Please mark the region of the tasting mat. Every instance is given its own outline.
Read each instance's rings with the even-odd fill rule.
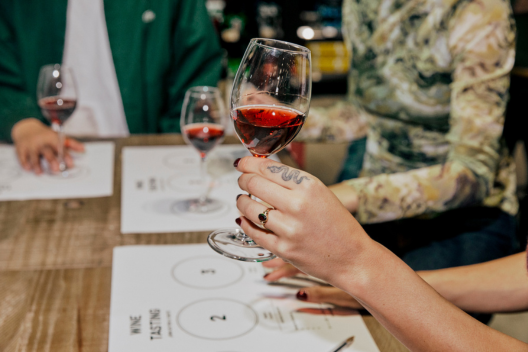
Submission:
[[[205,185],[201,182],[200,169],[200,158],[197,151],[190,146],[124,147],[122,154],[123,165],[122,181],[121,230],[122,234],[135,233],[153,233],[199,231],[213,230],[224,227],[236,227],[235,219],[240,216],[236,206],[236,196],[242,193],[237,182],[240,173],[233,168],[233,162],[238,158],[250,155],[242,145],[220,145],[210,152],[206,160],[208,178]],[[179,211],[178,202],[188,199],[197,198],[205,189],[209,189],[209,197],[220,202],[219,208],[208,214],[192,214]],[[278,161],[277,157],[273,155],[273,159]]]
[[[111,196],[113,192],[114,148],[114,142],[90,142],[85,144],[85,153],[71,153],[75,164],[74,177],[66,178],[49,174],[47,163],[41,162],[45,172],[38,176],[31,172],[23,170],[18,161],[16,154],[15,147],[11,145],[0,145],[0,201],[43,199],[87,198]]]
[[[109,352],[127,351],[132,352],[146,351],[269,352],[314,351],[329,352],[334,351],[349,337],[354,336],[353,345],[340,351],[353,351],[374,352],[379,351],[361,317],[356,311],[335,309],[330,306],[303,302],[294,299],[298,289],[281,286],[269,285],[263,280],[264,270],[260,264],[240,262],[220,256],[206,245],[128,246],[114,248],[110,318]]]

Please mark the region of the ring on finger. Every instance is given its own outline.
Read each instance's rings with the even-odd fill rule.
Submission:
[[[271,208],[267,208],[264,212],[259,214],[258,217],[259,220],[261,225],[264,229],[269,231],[266,227],[265,225],[267,222],[269,218],[269,216],[268,215],[271,210],[274,210],[274,208],[270,207]]]

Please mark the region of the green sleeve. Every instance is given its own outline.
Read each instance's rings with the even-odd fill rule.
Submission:
[[[185,91],[191,87],[203,85],[216,86],[220,77],[222,53],[215,30],[209,17],[203,0],[185,0],[180,2],[173,41],[175,55],[169,80],[169,101],[168,112],[161,119],[159,128],[163,133],[180,132],[179,120]]]
[[[0,4],[0,140],[11,141],[11,130],[15,123],[24,118],[33,117],[41,117],[40,112],[35,98],[31,97],[26,89],[25,85],[23,72],[16,41],[12,28],[8,20],[9,8],[6,8],[6,4]]]

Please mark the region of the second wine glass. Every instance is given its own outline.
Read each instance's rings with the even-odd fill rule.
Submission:
[[[190,89],[186,92],[180,122],[182,134],[187,144],[191,145],[199,152],[200,158],[201,179],[200,186],[203,189],[201,195],[197,198],[188,199],[176,202],[173,206],[173,211],[182,214],[202,214],[207,215],[211,213],[216,212],[223,208],[224,204],[219,200],[213,199],[208,197],[209,189],[207,182],[207,174],[205,164],[207,154],[216,146],[223,141],[227,120],[227,116],[223,102],[218,89],[214,87],[202,86],[198,86]]]
[[[311,52],[306,47],[282,41],[267,39],[252,39],[247,49],[235,78],[231,98],[231,116],[236,133],[243,144],[253,156],[265,158],[282,150],[294,139],[301,129],[309,110],[311,95]],[[208,244],[217,252],[233,259],[257,262],[269,260],[275,257],[272,253],[258,245],[239,228],[216,230],[208,236]]]

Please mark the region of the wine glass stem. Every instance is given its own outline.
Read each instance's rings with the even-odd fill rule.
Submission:
[[[66,170],[67,169],[66,164],[64,160],[64,151],[65,137],[64,130],[62,124],[57,124],[56,127],[58,134],[59,143],[58,148],[58,155],[59,169],[61,172]]]
[[[259,199],[251,194],[249,192],[248,195],[251,199],[258,201],[259,201]],[[269,157],[267,156],[263,156],[253,155],[253,157],[261,158],[265,158],[265,159]],[[247,234],[246,237],[248,237]]]
[[[207,198],[209,189],[210,188],[206,186],[207,176],[206,174],[205,155],[201,155],[200,168],[201,178],[204,189],[202,193],[199,198],[199,205],[202,207],[207,205]]]
[[[251,240],[244,232],[240,232],[236,235],[236,239],[239,241],[243,242],[247,242],[248,239]]]

